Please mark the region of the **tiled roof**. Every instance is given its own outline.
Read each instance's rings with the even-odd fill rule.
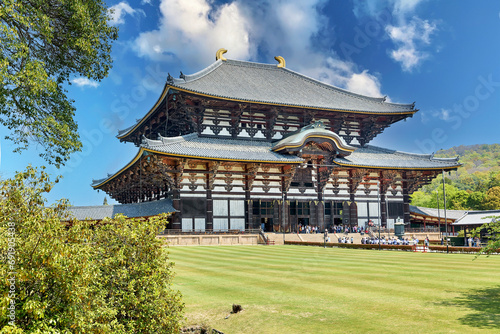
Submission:
[[[434,208],[419,207],[417,206],[410,205],[410,213],[418,215],[422,215],[432,217],[439,217],[444,220],[444,211],[441,207],[438,214],[438,210]],[[457,220],[463,216],[468,212],[464,210],[451,210],[447,209],[446,211],[447,219]]]
[[[268,142],[237,139],[224,139],[200,137],[195,133],[188,135],[170,138],[161,137],[157,140],[152,140],[144,138],[141,147],[159,152],[176,155],[223,160],[251,161],[278,163],[301,163],[303,159],[293,156],[279,154],[271,151],[272,144]]]
[[[219,98],[246,102],[328,110],[336,110],[348,112],[385,114],[404,114],[411,115],[417,111],[413,104],[405,104],[387,103],[385,97],[370,97],[347,91],[309,77],[286,68],[279,67],[275,65],[233,60],[228,59],[224,61],[218,60],[206,68],[192,75],[185,75],[181,78],[168,77],[162,96],[166,94],[169,88],[178,89]],[[122,138],[130,134],[147,116],[145,116],[129,127],[119,131],[117,137]],[[153,107],[149,113],[153,112],[156,107]]]
[[[285,68],[280,68],[275,65],[233,60],[219,60],[199,72],[192,75],[185,75],[183,79],[174,79],[168,82],[171,86],[182,88],[190,91],[217,97],[255,102],[314,108],[364,112],[387,113],[411,113],[416,111],[413,104],[402,104],[386,103],[384,97],[374,98],[350,92],[319,81]]]
[[[471,211],[467,212],[464,216],[453,223],[453,225],[477,225],[479,226],[493,221],[493,219],[488,217],[496,216],[500,216],[500,210],[491,210],[487,211]]]
[[[72,213],[76,219],[83,220],[87,218],[95,220],[101,220],[107,217],[112,218],[117,214],[122,214],[130,218],[154,216],[163,213],[169,213],[177,211],[173,207],[171,199],[164,199],[162,200],[139,203],[112,205],[90,206],[74,206],[69,208],[70,213]]]
[[[161,137],[157,140],[148,139],[144,137],[138,153],[129,164],[130,165],[137,160],[144,150],[154,153],[191,158],[245,162],[260,162],[294,164],[299,164],[305,161],[294,155],[276,153],[272,151],[272,143],[265,141],[254,141],[246,139],[233,139],[200,137],[195,133],[186,135],[175,137]],[[448,159],[435,158],[431,155],[405,153],[372,146],[363,147],[357,146],[351,146],[357,149],[346,157],[338,157],[333,161],[339,165],[344,166],[396,169],[452,169],[459,166],[458,158]],[[95,188],[127,169],[126,165],[122,170],[105,178],[93,181],[91,185]]]
[[[433,155],[429,155],[409,153],[386,149],[374,146],[368,146],[362,147],[358,146],[357,149],[348,156],[341,158],[336,158],[334,161],[339,164],[349,166],[365,166],[379,168],[410,169],[453,169],[462,165],[458,162],[458,158],[434,158]]]

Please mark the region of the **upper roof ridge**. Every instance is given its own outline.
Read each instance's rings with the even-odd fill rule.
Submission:
[[[344,89],[335,86],[310,77],[301,73],[297,72],[285,67],[279,67],[274,64],[263,63],[231,59],[223,60],[219,59],[207,67],[191,75],[183,75],[183,78],[172,78],[172,85],[180,85],[194,81],[203,77],[223,65],[227,65],[247,67],[262,68],[268,70],[285,71],[292,75],[294,75],[318,85],[353,97],[372,101],[389,105],[409,107],[413,110],[415,103],[395,103],[386,101],[387,96],[379,97],[373,97],[357,93]]]
[[[183,74],[183,78],[173,78],[173,84],[183,84],[185,83],[194,81],[208,74],[223,64],[224,61],[223,61],[219,59],[207,67],[199,71],[192,74],[186,75],[188,74]]]

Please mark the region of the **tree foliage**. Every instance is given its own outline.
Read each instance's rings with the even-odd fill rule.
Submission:
[[[111,41],[117,39],[117,29],[108,25],[108,10],[103,0],[1,0],[0,5],[0,123],[8,128],[12,133],[5,138],[12,140],[17,146],[16,151],[26,149],[31,141],[41,145],[45,150],[41,154],[48,162],[59,166],[67,161],[70,154],[80,149],[81,145],[77,131],[77,125],[73,118],[75,111],[72,100],[68,98],[64,85],[70,82],[71,76],[77,75],[96,80],[106,77],[111,66]]]
[[[163,244],[155,235],[159,227],[164,227],[166,219],[162,216],[147,220],[134,220],[121,216],[99,222],[73,220],[68,216],[66,201],[61,201],[50,207],[45,207],[43,194],[50,191],[53,185],[45,172],[29,167],[25,172],[19,173],[14,178],[0,183],[0,277],[0,311],[0,333],[57,333],[169,333],[178,331],[183,307],[179,293],[171,289],[172,267]],[[11,276],[15,280],[13,323],[9,324],[11,312]]]
[[[487,210],[492,210],[499,209],[500,207],[500,186],[495,186],[488,190],[485,197],[484,202],[484,208]]]
[[[484,231],[488,238],[488,244],[482,248],[479,255],[485,254],[488,256],[494,253],[498,253],[500,248],[500,216],[492,216],[490,217],[486,217],[487,219],[491,219],[491,222],[484,225],[474,230],[471,234],[475,237],[480,237],[482,231]]]
[[[451,157],[460,155],[460,162],[464,165],[445,177],[446,191],[447,209],[466,210],[481,210],[500,209],[500,192],[492,189],[500,186],[500,144],[493,144],[491,145],[481,145],[463,146],[455,147],[445,151],[440,151],[435,155],[438,157]],[[413,205],[437,208],[436,189],[439,193],[439,201],[441,208],[443,205],[442,178],[439,176],[428,185],[413,193],[412,200]]]

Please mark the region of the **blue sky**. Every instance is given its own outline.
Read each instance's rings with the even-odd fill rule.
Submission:
[[[77,108],[76,116],[83,145],[83,152],[75,153],[67,165],[59,170],[49,166],[48,172],[64,176],[48,196],[48,203],[67,197],[73,205],[100,205],[106,195],[89,187],[93,178],[97,179],[117,171],[134,157],[138,149],[130,143],[120,143],[116,138],[117,130],[128,127],[147,112],[157,99],[169,73],[175,76],[197,72],[212,63],[218,48],[227,48],[226,58],[275,64],[274,56],[284,56],[288,68],[340,87],[371,96],[387,96],[392,102],[413,103],[420,110],[414,117],[394,125],[373,140],[371,144],[409,152],[431,153],[439,149],[462,145],[499,143],[500,99],[500,2],[493,0],[474,1],[386,0],[351,1],[293,0],[212,1],[208,0],[138,0],[121,1],[107,0],[108,5],[115,9],[110,22],[120,28],[119,37],[113,48],[113,67],[108,78],[98,83],[75,77],[68,88]],[[13,153],[11,143],[3,139],[9,132],[0,126],[0,144],[1,150],[0,177],[10,177],[30,163],[36,166],[47,164],[39,158],[40,148],[35,144],[21,154]]]

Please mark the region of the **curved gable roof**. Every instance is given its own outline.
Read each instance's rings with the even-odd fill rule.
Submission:
[[[182,91],[204,96],[234,101],[274,105],[279,105],[302,108],[347,112],[368,114],[411,115],[417,111],[412,104],[405,104],[387,103],[385,97],[374,98],[354,93],[314,79],[286,68],[275,65],[233,60],[218,60],[199,72],[191,75],[182,74],[182,78],[174,78],[169,75],[167,82],[158,100],[146,115],[131,126],[120,131],[117,137],[122,139],[131,133],[152,114],[168,94],[170,90]]]
[[[321,121],[315,123],[305,127],[294,133],[280,140],[272,147],[272,151],[277,152],[289,149],[298,150],[304,146],[308,142],[312,140],[328,141],[332,143],[334,148],[339,151],[341,155],[345,156],[353,152],[356,148],[349,145],[345,142],[345,140],[332,131],[326,129]]]
[[[397,104],[385,102],[385,97],[375,98],[353,93],[314,79],[286,68],[274,65],[233,60],[219,60],[194,75],[185,75],[179,79],[172,78],[168,83],[172,86],[196,93],[235,100],[321,109],[373,113],[412,113],[416,111],[413,104]]]

